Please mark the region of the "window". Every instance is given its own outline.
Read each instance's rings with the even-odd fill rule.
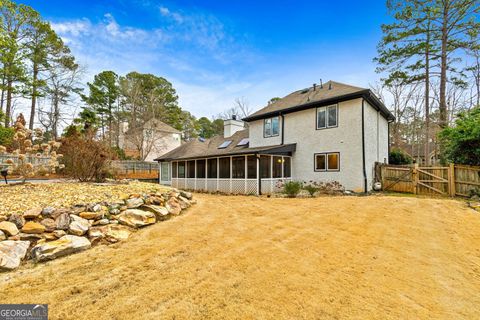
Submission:
[[[282,176],[282,166],[283,164],[282,157],[274,156],[273,159],[273,178],[281,178]]]
[[[195,178],[195,160],[192,160],[187,162],[187,178]]]
[[[226,179],[230,178],[230,159],[229,157],[227,158],[220,158],[219,161],[219,178]]]
[[[270,172],[271,162],[271,158],[268,156],[261,156],[260,161],[260,177],[263,178],[270,178]]]
[[[172,162],[172,178],[176,178],[178,177],[177,174],[177,162]]]
[[[274,118],[265,119],[264,122],[264,137],[268,137],[277,136],[279,135],[279,117],[272,117]]]
[[[171,165],[167,162],[162,162],[161,165],[161,180],[164,181],[169,181],[170,179],[169,165]]]
[[[244,138],[236,145],[239,146],[244,146],[249,144],[249,140],[248,138]]]
[[[217,178],[217,159],[208,159],[207,164],[207,170],[208,178]]]
[[[205,161],[207,160],[197,160],[196,164],[197,166],[196,174],[196,178],[205,178]]]
[[[242,179],[245,178],[245,157],[233,157],[232,160],[232,178]]]
[[[226,140],[228,141],[224,141],[218,148],[218,149],[222,149],[226,148],[230,145],[232,141],[230,140]]]
[[[250,179],[256,179],[257,177],[257,161],[256,156],[248,156],[247,159],[247,169],[248,173],[247,178]]]
[[[284,157],[284,177],[289,178],[287,177],[291,177],[291,158],[289,157]]]
[[[336,127],[338,126],[338,105],[330,105],[332,106],[321,107],[317,108],[317,129],[322,129]]]
[[[185,178],[185,161],[180,161],[182,162],[178,162],[178,178]]]
[[[339,171],[340,169],[340,154],[337,152],[333,153],[329,153],[315,154],[315,171]]]

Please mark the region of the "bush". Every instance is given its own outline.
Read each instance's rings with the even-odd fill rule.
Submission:
[[[12,128],[7,128],[0,126],[0,145],[2,145],[6,147],[10,147],[13,141],[14,133],[15,135],[15,130]]]
[[[302,183],[298,181],[289,181],[285,183],[283,187],[283,192],[289,196],[290,197],[296,197],[297,195],[300,191],[302,187]]]
[[[109,162],[113,157],[111,150],[104,142],[94,140],[94,133],[88,133],[82,134],[75,134],[63,139],[61,150],[60,150],[63,154],[63,162],[65,166],[65,174],[82,182],[95,181],[103,181],[112,175],[109,165]]]
[[[303,185],[303,189],[307,191],[310,195],[311,196],[313,197],[316,192],[319,191],[319,185],[317,182],[311,181],[308,183],[304,182]]]
[[[479,166],[480,164],[480,107],[476,107],[467,112],[463,112],[459,114],[454,127],[444,128],[439,135],[442,147],[442,159],[452,163]]]
[[[398,165],[405,165],[410,164],[414,161],[413,160],[408,154],[399,149],[394,149],[390,152],[389,157],[389,164]]]

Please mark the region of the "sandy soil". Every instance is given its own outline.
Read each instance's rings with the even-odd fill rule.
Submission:
[[[460,201],[406,197],[337,197],[310,199],[276,199],[198,195],[199,204],[184,215],[137,232],[130,241],[109,246],[100,246],[86,252],[36,266],[26,265],[16,272],[0,275],[0,302],[5,303],[49,303],[51,319],[432,319],[480,319],[480,215]]]

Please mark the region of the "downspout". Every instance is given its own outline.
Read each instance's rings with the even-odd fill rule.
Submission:
[[[364,192],[367,193],[367,181],[366,164],[365,145],[365,129],[364,104],[365,100],[366,99],[362,98],[362,145],[362,156],[363,168],[364,188]]]
[[[285,127],[284,122],[285,118],[283,113],[280,114],[282,123],[281,132],[282,130],[281,139],[281,145],[284,145],[284,129]]]

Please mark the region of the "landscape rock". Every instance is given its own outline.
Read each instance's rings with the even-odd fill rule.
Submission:
[[[28,220],[31,219],[35,219],[42,214],[42,209],[40,208],[32,208],[34,209],[27,210],[27,211],[23,213],[23,217]]]
[[[65,214],[70,215],[68,214],[73,214],[73,211],[69,209],[65,208],[58,208],[60,209],[55,209],[53,212],[43,216],[48,217],[55,219],[56,219],[61,215]]]
[[[51,207],[45,207],[41,212],[41,214],[45,217],[51,217],[54,212],[56,211],[55,208]]]
[[[8,240],[0,242],[0,270],[5,271],[12,270],[16,268],[20,265],[21,261],[25,256],[30,245],[30,241],[12,241]]]
[[[7,237],[3,231],[0,231],[0,241],[5,240]]]
[[[19,240],[30,241],[34,242],[43,239],[42,235],[40,234],[30,234],[21,232],[21,233],[18,234],[19,238]]]
[[[94,226],[101,225],[105,225],[109,224],[109,220],[105,218],[98,220],[93,223]]]
[[[183,209],[185,209],[189,208],[191,206],[190,202],[187,198],[180,196],[178,197],[178,201],[183,211]]]
[[[139,198],[135,197],[137,198],[131,198],[126,200],[126,205],[128,209],[138,208],[139,207],[144,204],[144,203],[143,199]]]
[[[93,211],[91,212],[82,212],[78,215],[82,218],[86,219],[90,219],[94,220],[101,219],[103,218],[104,214],[103,212],[97,211],[93,212]]]
[[[151,212],[155,214],[157,221],[162,221],[168,219],[169,213],[168,209],[166,207],[154,205],[143,205],[138,209]]]
[[[122,224],[136,228],[156,223],[156,217],[152,212],[144,211],[136,209],[128,209],[120,214],[118,217],[118,221]]]
[[[23,227],[22,229],[21,229],[23,233],[32,234],[39,234],[45,232],[46,228],[45,226],[39,223],[32,221],[28,221]]]
[[[32,249],[31,255],[34,261],[38,262],[55,259],[60,257],[81,251],[85,250],[91,247],[90,241],[86,238],[73,235],[65,235],[59,239],[54,241],[38,244]]]
[[[70,215],[67,213],[63,213],[56,217],[55,221],[56,225],[56,229],[63,230],[68,230],[70,223]]]
[[[0,222],[0,231],[2,231],[8,236],[14,236],[18,234],[19,232],[19,231],[15,224],[11,222],[7,221],[2,221],[4,222]]]
[[[66,236],[66,232],[63,230],[54,230],[53,233],[54,234],[56,238],[60,238],[64,236],[65,234]]]
[[[90,226],[88,220],[82,218],[75,215],[70,215],[73,221],[70,224],[68,229],[69,233],[74,234],[72,235],[80,236],[86,233],[88,230]]]
[[[57,225],[55,221],[51,218],[45,218],[47,219],[43,219],[40,223],[44,226],[45,226],[45,231],[47,232],[51,232],[55,230]]]
[[[58,238],[54,235],[56,234],[50,233],[45,233],[43,234],[42,235],[43,239],[46,239],[44,240],[49,241],[55,240]]]
[[[170,198],[167,202],[165,206],[171,215],[179,215],[182,209],[181,206],[176,198]]]
[[[0,222],[7,221],[8,220],[7,216],[3,215],[0,215]]]
[[[180,196],[181,196],[189,200],[191,200],[193,196],[191,192],[181,191],[180,192]]]
[[[21,229],[25,223],[26,221],[24,217],[22,215],[14,213],[15,214],[11,214],[8,220],[8,221],[13,223],[18,227],[16,228]]]

